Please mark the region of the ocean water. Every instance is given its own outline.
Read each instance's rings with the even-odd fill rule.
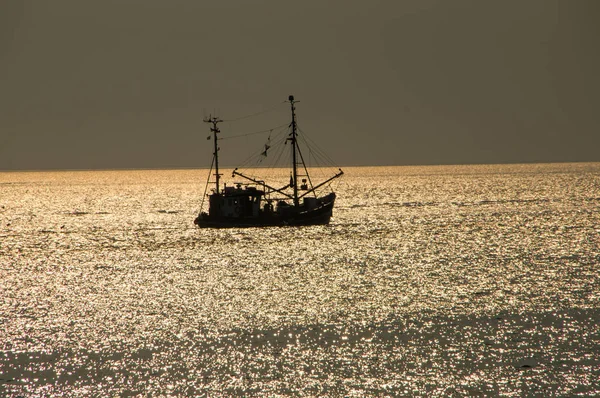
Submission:
[[[204,187],[207,170],[40,172],[0,173],[0,396],[44,397],[49,396],[317,396],[321,397],[404,396],[600,396],[600,163],[566,164],[345,168],[346,175],[334,185],[339,196],[330,226],[201,230],[193,225]],[[289,172],[274,170],[285,181]]]

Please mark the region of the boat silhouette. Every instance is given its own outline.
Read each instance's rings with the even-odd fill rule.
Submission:
[[[288,101],[291,106],[291,122],[288,127],[290,131],[284,143],[289,143],[291,148],[291,163],[290,182],[282,187],[276,187],[260,179],[244,174],[236,168],[231,176],[244,179],[244,183],[237,182],[232,186],[220,186],[218,135],[220,131],[218,124],[224,120],[211,116],[204,121],[210,123],[214,142],[213,163],[216,174],[212,175],[212,166],[208,177],[207,188],[210,184],[211,175],[215,177],[214,187],[208,196],[208,212],[201,210],[194,222],[198,227],[207,228],[287,226],[321,225],[328,224],[332,216],[336,195],[333,191],[321,196],[316,195],[318,190],[344,174],[341,169],[332,176],[317,184],[313,184],[304,160],[298,141],[298,131],[295,108],[296,101],[293,96],[289,96]],[[270,147],[267,143],[263,152],[265,156]]]

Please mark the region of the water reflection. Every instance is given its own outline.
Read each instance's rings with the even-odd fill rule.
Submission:
[[[0,337],[0,391],[12,396],[245,395],[354,396],[595,395],[600,368],[598,327],[600,164],[351,169],[341,189],[333,223],[327,227],[226,230],[199,230],[193,227],[203,177],[196,171],[41,173],[2,173],[0,205]]]

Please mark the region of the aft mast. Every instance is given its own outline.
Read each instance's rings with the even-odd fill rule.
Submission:
[[[219,150],[217,140],[218,142],[217,134],[220,133],[220,129],[217,126],[218,123],[224,121],[216,117],[209,117],[204,119],[204,122],[212,124],[211,131],[212,133],[213,131],[214,151],[215,170],[216,182],[216,188],[215,193],[219,195],[220,179],[218,159],[218,152]]]
[[[295,105],[294,95],[289,95],[289,101],[291,105],[292,119],[291,125],[292,127],[291,137],[289,139],[292,145],[292,174],[293,198],[294,206],[298,207],[299,205],[298,189],[297,180],[298,173],[297,172],[297,129],[295,113]]]

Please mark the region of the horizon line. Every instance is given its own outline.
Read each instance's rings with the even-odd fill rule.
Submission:
[[[541,161],[508,162],[496,163],[446,163],[432,164],[428,163],[420,164],[381,164],[377,165],[359,164],[352,164],[337,166],[313,166],[307,168],[319,168],[323,169],[342,168],[375,167],[427,167],[450,166],[483,166],[506,165],[524,165],[547,164],[553,164],[600,163],[600,160],[596,161],[559,161],[555,162]],[[210,167],[167,166],[165,167],[126,167],[104,168],[58,168],[36,169],[0,169],[0,173],[21,172],[63,172],[96,171],[155,171],[178,170],[210,170]],[[249,167],[245,169],[287,169],[290,167]],[[226,166],[221,166],[222,169],[235,169],[238,167]]]

